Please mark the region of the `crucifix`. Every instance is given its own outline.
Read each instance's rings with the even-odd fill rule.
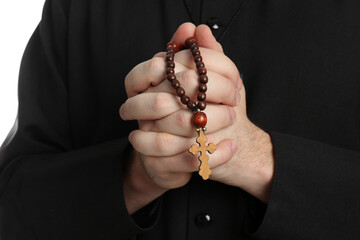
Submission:
[[[198,158],[201,164],[200,165],[200,169],[199,174],[204,180],[208,179],[211,172],[210,168],[208,164],[209,156],[205,154],[207,150],[211,155],[216,149],[216,146],[212,143],[211,143],[207,146],[205,145],[207,140],[206,136],[204,134],[204,130],[202,129],[198,129],[201,131],[198,131],[199,135],[196,141],[201,146],[197,146],[197,144],[193,144],[189,150],[189,152],[195,156],[198,152],[200,152],[200,156]]]

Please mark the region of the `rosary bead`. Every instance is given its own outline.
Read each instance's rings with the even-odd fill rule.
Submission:
[[[206,93],[204,92],[199,92],[197,96],[197,99],[200,101],[204,101],[206,98]]]
[[[170,82],[174,80],[176,80],[176,75],[174,74],[169,74],[168,73],[167,78]]]
[[[197,107],[201,110],[205,110],[206,106],[206,102],[202,101],[199,101],[197,105]]]
[[[184,104],[188,104],[188,103],[190,100],[189,96],[185,95],[181,97],[181,102]]]
[[[207,69],[204,67],[200,67],[199,69],[198,67],[198,72],[200,75],[204,75],[207,74]]]
[[[166,58],[167,61],[174,61],[174,55],[167,55]]]
[[[166,74],[174,74],[175,72],[174,68],[168,67],[166,70]]]
[[[191,37],[187,38],[185,42],[185,46],[186,48],[190,48],[193,44],[196,44],[196,40],[195,37]]]
[[[177,88],[176,93],[177,91],[177,95],[180,97],[183,97],[185,95],[185,91],[182,87],[178,87],[180,88]]]
[[[174,55],[175,52],[174,49],[170,48],[172,49],[167,49],[167,51],[166,55]]]
[[[206,126],[207,122],[207,117],[205,113],[203,112],[198,112],[194,114],[193,121],[194,123],[197,128],[202,128]]]
[[[167,67],[175,68],[175,64],[174,61],[167,61]]]
[[[190,100],[187,105],[188,109],[190,109],[192,111],[196,110],[197,104],[192,100]]]
[[[175,81],[174,79],[171,83],[174,88],[177,89],[180,87],[180,82],[179,81],[175,79]]]
[[[199,91],[202,92],[206,92],[207,90],[207,85],[202,83],[199,85]]]
[[[179,51],[181,47],[180,44],[175,41],[173,41],[167,44],[167,50],[168,48],[172,49],[171,48],[173,49],[175,53]]]
[[[207,75],[200,75],[199,80],[200,78],[200,82],[204,84],[208,83],[208,79]]]
[[[199,56],[200,55],[200,51],[198,49],[193,51],[192,52],[193,56],[196,57],[194,56]]]
[[[194,57],[194,61],[196,64],[200,62],[202,62],[202,56],[198,55]]]
[[[190,47],[191,51],[197,50],[200,48],[195,44]]]

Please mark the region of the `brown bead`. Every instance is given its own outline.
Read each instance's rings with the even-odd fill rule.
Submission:
[[[191,51],[197,50],[200,48],[195,44],[190,47]]]
[[[198,55],[194,57],[194,61],[196,64],[200,62],[202,62],[202,57],[199,55]]]
[[[202,101],[199,101],[197,105],[197,107],[201,110],[205,110],[206,106],[206,102]]]
[[[200,75],[199,80],[200,78],[200,82],[205,84],[208,83],[208,79],[207,75]]]
[[[167,55],[166,58],[167,61],[174,61],[174,55]]]
[[[176,75],[174,74],[169,74],[168,73],[167,78],[170,82],[174,80],[176,80]]]
[[[196,44],[197,43],[195,37],[191,37],[187,38],[185,42],[185,46],[186,48],[190,48],[194,43]]]
[[[198,67],[198,72],[200,75],[204,75],[207,74],[207,69],[204,67],[200,67],[199,69]]]
[[[175,52],[173,48],[169,48],[168,50],[167,48],[167,52],[166,55],[174,55]]]
[[[207,122],[207,117],[205,113],[203,112],[198,112],[194,114],[193,121],[194,125],[198,128],[202,128],[206,126]]]
[[[166,70],[166,74],[174,74],[175,72],[174,68],[168,67]]]
[[[207,85],[202,83],[200,84],[199,85],[199,91],[202,92],[206,92],[207,90]]]
[[[185,95],[185,90],[181,87],[179,87],[179,89],[178,87],[176,91],[178,96],[181,97]]]
[[[189,96],[185,95],[181,97],[181,102],[184,104],[188,104],[188,103],[190,100]]]
[[[174,61],[167,61],[167,67],[175,68],[175,64]]]
[[[179,51],[181,47],[180,48],[180,44],[175,41],[173,41],[167,44],[167,49],[169,48],[174,50],[174,52],[178,52]]]
[[[200,55],[200,51],[199,50],[195,50],[193,51],[192,52],[193,56],[196,57],[194,56],[199,56]]]
[[[171,83],[174,88],[176,89],[180,87],[180,82],[177,80],[173,80]]]
[[[187,105],[188,109],[190,109],[192,111],[196,110],[197,104],[192,100],[190,100]]]
[[[199,92],[197,96],[197,99],[200,101],[204,101],[206,98],[206,93],[204,92]]]

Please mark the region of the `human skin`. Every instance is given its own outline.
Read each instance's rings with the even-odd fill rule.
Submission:
[[[167,80],[165,75],[166,65],[164,58],[165,52],[155,54],[152,59],[139,64],[130,71],[125,80],[125,87],[129,99],[121,106],[119,112],[122,120],[138,120],[139,129],[132,131],[129,135],[129,141],[133,147],[129,161],[129,167],[124,176],[124,192],[126,205],[129,213],[132,214],[169,190],[181,187],[187,184],[191,178],[193,172],[198,171],[200,163],[197,157],[190,154],[187,149],[195,142],[197,135],[191,119],[193,114],[182,105],[174,90]],[[246,113],[246,106],[245,89],[235,64],[224,54],[221,46],[213,36],[210,29],[204,24],[197,27],[190,23],[184,23],[178,28],[172,39],[183,45],[187,37],[195,36],[198,41],[200,49],[209,77],[207,96],[207,107],[205,111],[208,121],[206,134],[208,141],[217,144],[217,150],[210,156],[209,163],[211,170],[210,180],[241,188],[267,204],[269,198],[274,170],[274,159],[273,148],[270,136],[250,121]],[[189,50],[183,50],[175,54],[176,75],[187,95],[192,99],[196,99],[198,82],[196,68]]]

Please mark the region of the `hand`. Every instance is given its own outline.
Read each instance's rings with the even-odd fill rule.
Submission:
[[[127,76],[125,82],[126,90],[129,98],[120,109],[120,116],[125,120],[138,119],[140,129],[134,131],[129,135],[129,139],[136,151],[133,152],[130,168],[125,177],[124,182],[125,199],[130,214],[159,196],[167,190],[183,186],[190,180],[192,173],[198,169],[199,165],[197,158],[189,154],[187,148],[195,142],[196,132],[191,122],[192,114],[179,101],[174,90],[166,79],[164,53],[159,53],[150,60],[139,64]],[[191,24],[182,24],[174,35],[173,40],[183,43],[187,37],[195,35],[199,42],[200,46],[206,46],[201,51],[208,71],[208,75],[211,80],[208,84],[208,106],[206,110],[208,117],[213,120],[207,125],[208,129],[207,134],[227,127],[235,122],[235,110],[229,106],[234,106],[239,102],[240,96],[236,88],[241,88],[241,80],[235,65],[222,52],[222,48],[216,41],[207,27],[201,26],[195,32],[195,26]],[[192,57],[188,50],[177,53],[175,58],[177,77],[191,98],[196,99],[197,78]],[[232,157],[232,140],[227,140],[217,141],[219,149],[211,156],[218,159],[219,164],[228,160]]]

